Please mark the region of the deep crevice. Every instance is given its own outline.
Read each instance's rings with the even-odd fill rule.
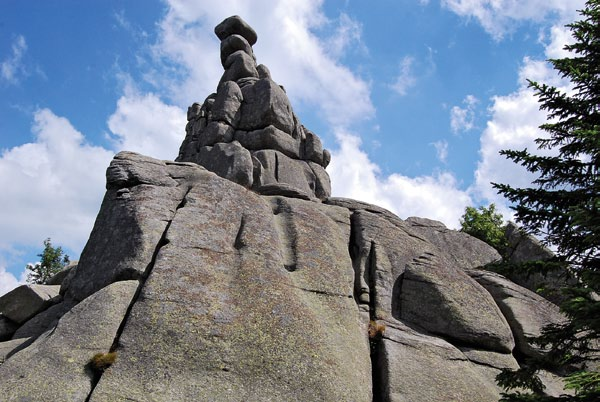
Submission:
[[[272,206],[274,217],[275,228],[280,241],[282,253],[284,269],[289,272],[293,272],[297,270],[297,231],[293,220],[291,208],[284,198],[277,198],[272,199]]]
[[[150,262],[139,279],[139,283],[135,293],[132,298],[116,333],[112,344],[108,352],[116,352],[118,348],[120,338],[129,319],[132,310],[139,298],[146,281],[152,271],[161,248],[168,244],[167,234],[172,222],[178,210],[184,207],[186,203],[186,199],[191,190],[191,186],[183,196],[181,201],[176,208],[171,219],[167,223],[159,241],[157,243]],[[90,373],[91,381],[91,389],[84,402],[89,402],[93,394],[95,389],[103,374],[103,371],[95,370],[91,368],[91,363],[86,364],[86,371]]]

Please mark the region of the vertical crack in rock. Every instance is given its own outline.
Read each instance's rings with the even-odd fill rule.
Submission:
[[[281,250],[285,269],[290,272],[296,271],[297,265],[297,234],[291,213],[291,208],[284,198],[276,198],[272,200],[275,226],[278,235],[282,246]]]
[[[234,242],[234,248],[239,251],[240,250],[246,246],[246,245],[245,241],[243,237],[246,223],[246,218],[243,214],[240,221],[240,225]]]
[[[115,337],[111,346],[109,352],[114,352],[117,350],[120,338],[130,316],[133,307],[139,298],[146,281],[153,269],[158,255],[162,247],[166,246],[169,242],[167,238],[167,234],[174,218],[178,211],[186,205],[187,201],[187,197],[192,188],[190,186],[182,198],[181,202],[177,205],[176,209],[171,218],[167,223],[159,241],[157,243],[150,262],[147,266],[141,278],[139,278],[139,284],[135,293],[128,307],[119,327],[116,332]],[[94,391],[102,376],[102,372],[95,371],[91,371],[91,389],[85,401],[85,402],[89,402],[94,392]]]
[[[358,305],[368,306],[369,318],[369,327],[368,332],[370,347],[371,371],[371,379],[373,394],[373,401],[378,402],[386,400],[384,385],[387,380],[387,365],[381,356],[385,356],[382,341],[382,332],[378,330],[377,315],[377,292],[376,287],[377,261],[375,241],[366,239],[357,212],[353,212],[350,220],[351,226],[349,246],[349,251],[355,273],[355,281],[354,292],[355,300]]]

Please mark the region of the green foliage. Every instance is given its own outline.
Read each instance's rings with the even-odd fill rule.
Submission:
[[[543,110],[548,112],[548,122],[539,127],[548,135],[536,140],[539,150],[554,150],[554,156],[535,155],[526,150],[505,150],[500,153],[538,176],[531,188],[516,188],[503,184],[493,184],[513,204],[517,220],[529,232],[545,238],[545,242],[556,246],[558,260],[565,263],[578,279],[578,286],[562,289],[565,299],[560,308],[570,320],[567,324],[546,327],[534,343],[547,347],[548,353],[541,358],[530,361],[526,371],[504,372],[498,379],[506,389],[522,387],[532,390],[533,394],[512,393],[503,395],[503,401],[600,401],[600,386],[597,371],[584,371],[586,359],[599,356],[600,304],[594,294],[600,292],[600,30],[600,0],[588,0],[584,10],[579,11],[583,19],[568,26],[576,42],[565,47],[571,57],[549,60],[563,78],[567,78],[572,83],[572,91],[566,92],[551,86],[530,81]],[[541,368],[568,373],[567,383],[576,395],[551,398],[543,395],[534,385],[523,380],[523,376],[533,376]]]
[[[479,239],[485,242],[503,254],[507,246],[507,240],[506,242],[504,220],[501,214],[496,211],[496,207],[493,203],[488,207],[481,206],[478,208],[470,207],[466,207],[465,212],[460,220],[461,227],[461,231]]]
[[[69,263],[69,259],[68,255],[64,254],[61,247],[54,248],[51,243],[51,239],[47,238],[43,243],[44,245],[44,249],[42,253],[37,255],[41,258],[39,263],[27,265],[26,269],[30,271],[27,278],[27,283],[44,284],[47,280],[60,271]]]

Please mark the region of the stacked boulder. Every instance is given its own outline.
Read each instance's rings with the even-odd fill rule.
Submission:
[[[214,29],[221,42],[221,62],[225,70],[215,93],[208,96],[202,105],[195,103],[188,108],[186,134],[176,161],[183,162],[194,162],[223,177],[264,195],[284,195],[307,199],[326,199],[330,194],[330,178],[325,170],[330,160],[330,153],[324,149],[318,136],[303,126],[294,113],[284,89],[273,81],[266,66],[256,64],[252,47],[258,39],[254,30],[237,15],[226,19]]]

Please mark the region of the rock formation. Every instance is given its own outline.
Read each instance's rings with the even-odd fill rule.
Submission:
[[[262,194],[275,195],[289,195],[306,199],[317,198],[323,200],[330,196],[331,191],[329,177],[325,170],[330,160],[330,153],[323,148],[319,137],[303,126],[294,113],[284,89],[273,81],[266,66],[257,65],[252,46],[257,40],[257,34],[240,17],[232,17],[225,20],[214,29],[221,42],[221,62],[225,70],[215,93],[209,95],[202,105],[195,103],[188,108],[186,134],[176,161],[194,162],[221,176]]]
[[[252,47],[258,36],[240,17],[230,17],[214,29],[221,42],[221,59],[226,70],[215,94],[190,108],[186,136],[176,162],[162,161],[129,152],[118,153],[107,170],[107,189],[98,217],[77,266],[62,277],[60,288],[27,286],[0,297],[0,390],[3,400],[12,401],[419,401],[497,401],[500,393],[494,379],[502,368],[518,368],[524,356],[542,352],[529,345],[526,336],[538,334],[542,325],[563,320],[556,306],[501,276],[480,268],[500,258],[496,251],[479,240],[422,217],[403,220],[378,206],[329,196],[329,180],[324,168],[330,159],[317,137],[298,122],[282,89],[272,81],[265,66],[255,65]],[[19,294],[31,294],[36,306],[26,311],[15,307]],[[548,393],[561,393],[560,383],[547,372]],[[98,365],[102,356],[110,356],[109,363]]]

